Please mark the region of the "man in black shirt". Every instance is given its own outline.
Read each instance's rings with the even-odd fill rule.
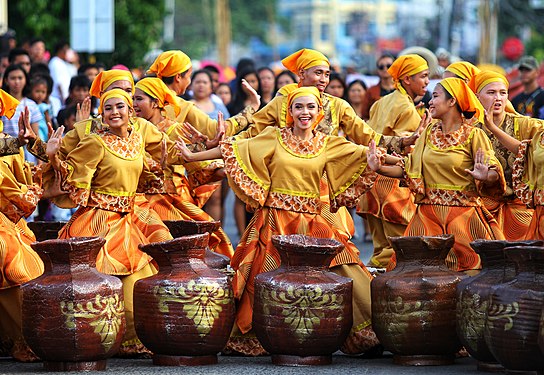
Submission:
[[[519,66],[520,76],[524,91],[513,98],[512,103],[517,112],[526,116],[543,119],[544,117],[544,89],[541,88],[537,80],[539,75],[539,65],[536,59],[532,56],[525,56],[520,59]]]

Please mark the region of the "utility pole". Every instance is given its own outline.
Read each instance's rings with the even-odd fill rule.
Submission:
[[[230,10],[228,0],[216,0],[216,29],[215,27],[216,35],[216,40],[218,52],[218,61],[221,66],[226,67],[230,65],[229,54],[231,39],[231,33]]]
[[[498,37],[498,16],[499,2],[496,0],[481,0],[479,12],[480,26],[480,49],[478,59],[480,64],[489,63],[496,64],[497,59]]]

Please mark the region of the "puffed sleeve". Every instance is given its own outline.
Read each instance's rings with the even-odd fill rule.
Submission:
[[[364,120],[359,117],[351,106],[345,100],[336,100],[334,108],[338,111],[339,123],[345,134],[348,137],[355,143],[362,145],[368,145],[371,140],[375,140],[376,144],[380,143],[382,135],[374,131]]]
[[[331,136],[327,138],[326,152],[327,160],[325,168],[329,185],[329,189],[331,208],[332,213],[337,211],[339,207],[344,206],[352,207],[356,205],[360,197],[367,191],[371,189],[377,176],[375,172],[371,171],[367,166],[366,154],[368,147],[355,144],[346,140],[343,137]]]
[[[527,117],[528,116],[515,116],[514,119],[514,136],[517,140],[521,141],[523,140],[532,139],[534,135],[541,131],[544,127],[544,121],[539,119]]]
[[[271,181],[268,167],[276,147],[278,134],[276,128],[270,127],[264,131],[257,137],[250,139],[244,139],[236,137],[229,138],[221,142],[220,146],[222,155],[225,162],[225,169],[230,186],[238,197],[245,203],[254,208],[261,206],[265,203],[269,192]]]
[[[472,155],[475,156],[477,151],[481,148],[485,154],[485,162],[489,164],[489,168],[496,171],[499,177],[495,183],[491,184],[487,184],[484,182],[479,180],[475,180],[476,187],[479,194],[492,197],[502,197],[506,189],[506,183],[502,166],[496,157],[493,147],[489,138],[481,128],[474,128],[471,135],[472,137],[471,147]]]
[[[94,134],[89,134],[82,139],[76,147],[66,156],[66,160],[60,162],[61,166],[60,174],[61,176],[61,188],[69,193],[70,197],[75,204],[85,206],[89,198],[92,181],[98,164],[103,159],[105,150],[100,141],[98,136]]]

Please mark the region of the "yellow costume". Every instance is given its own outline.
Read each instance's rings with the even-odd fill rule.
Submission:
[[[415,204],[409,189],[399,186],[399,180],[383,176],[380,176],[371,191],[367,192],[360,201],[357,212],[367,218],[370,231],[372,235],[374,250],[368,264],[379,267],[387,267],[394,250],[386,237],[393,236],[401,236],[415,213]],[[413,99],[405,91],[400,81],[403,77],[412,76],[428,68],[426,61],[418,55],[405,55],[398,58],[388,70],[395,82],[396,91],[381,98],[371,107],[368,123],[376,132],[390,136],[408,136],[418,129],[421,118],[414,104]]]

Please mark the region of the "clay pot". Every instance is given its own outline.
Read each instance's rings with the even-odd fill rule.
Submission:
[[[329,272],[328,267],[334,256],[344,247],[340,242],[330,239],[317,238],[300,235],[274,235],[271,240],[281,257],[281,265],[278,269],[257,275],[255,279],[255,292],[253,318],[253,328],[260,343],[270,353],[274,364],[295,366],[306,365],[323,365],[332,363],[332,353],[338,350],[348,336],[352,326],[352,280]]]
[[[217,363],[217,353],[223,349],[230,335],[235,320],[235,304],[231,283],[225,274],[206,265],[203,260],[208,241],[208,233],[181,237],[168,241],[140,246],[141,250],[152,256],[159,264],[159,274],[137,281],[134,287],[134,315],[136,332],[143,344],[153,352],[153,363],[157,365],[173,366],[184,365],[201,365]]]
[[[454,235],[442,235],[431,237],[390,237],[397,259],[397,265],[395,269],[379,276],[371,281],[373,328],[383,347],[394,354],[394,363],[404,365],[441,365],[452,364],[461,345],[457,337],[455,319],[456,295],[456,286],[464,276],[447,268],[444,261],[454,242]]]
[[[30,347],[44,362],[44,368],[49,371],[106,370],[106,359],[118,352],[125,330],[124,301],[121,281],[117,277],[100,273],[95,268],[96,256],[106,240],[98,237],[77,237],[72,239],[58,240],[49,240],[32,244],[32,248],[41,255],[45,265],[45,271],[43,275],[21,286],[23,298],[22,306],[23,328],[23,336]]]
[[[221,221],[201,221],[180,220],[176,221],[163,221],[170,231],[173,237],[176,238],[189,235],[207,233],[211,234],[219,229],[221,225]],[[227,256],[213,252],[207,246],[205,250],[204,261],[210,268],[225,270],[230,263],[230,260]]]
[[[484,337],[484,331],[491,288],[499,284],[512,280],[515,275],[515,269],[512,262],[507,260],[504,248],[512,246],[541,246],[544,241],[526,241],[512,242],[500,240],[476,240],[470,245],[480,257],[482,264],[482,271],[475,276],[464,279],[457,286],[457,332],[461,342],[471,356],[478,360],[478,370],[483,371],[501,371],[505,369],[497,362],[486,343]]]
[[[27,224],[34,234],[35,234],[37,241],[41,241],[58,238],[58,233],[67,222],[47,221],[35,221],[33,222],[28,222]]]
[[[493,288],[490,296],[484,335],[486,342],[495,358],[508,370],[521,371],[527,371],[544,370],[544,356],[540,351],[538,344],[540,319],[544,305],[544,247],[510,247],[505,250],[507,257],[516,263],[516,276],[512,281],[501,284]]]
[[[542,354],[544,355],[544,308],[542,311],[540,322],[539,341],[539,346]]]

